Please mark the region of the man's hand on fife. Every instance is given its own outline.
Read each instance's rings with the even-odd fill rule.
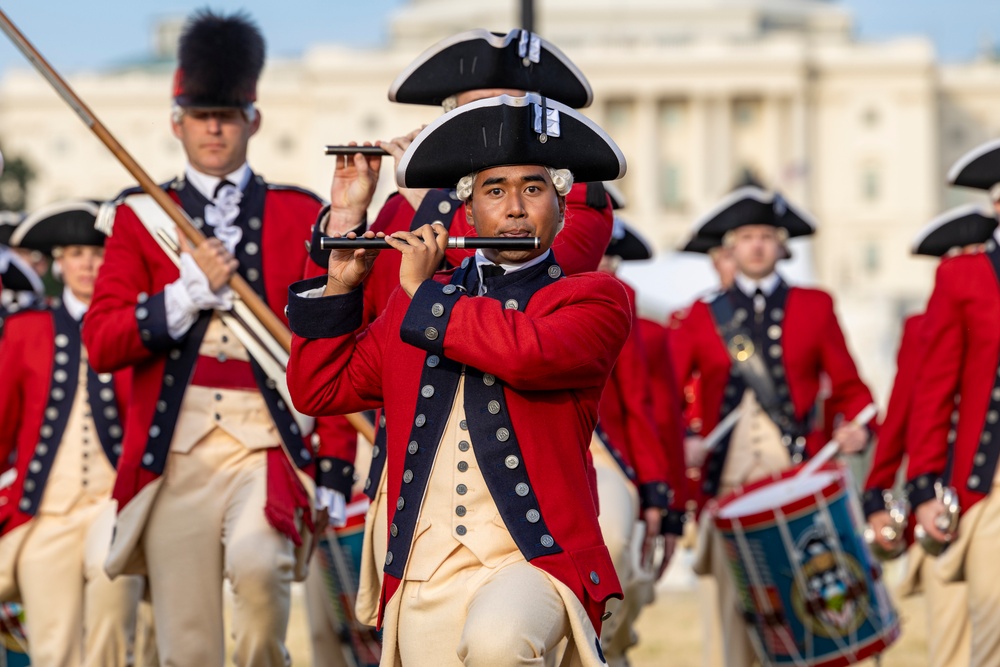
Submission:
[[[332,250],[329,258],[327,283],[323,296],[346,294],[359,286],[371,270],[379,250],[355,249],[351,250]],[[383,238],[385,234],[367,231],[362,238]],[[346,234],[346,238],[358,238],[354,232]],[[338,233],[333,233],[334,238],[342,236]]]
[[[412,232],[397,232],[386,238],[387,242],[394,248],[403,254],[400,270],[400,285],[411,298],[424,281],[432,277],[442,264],[447,246],[448,231],[442,224],[432,224],[423,226]]]
[[[357,153],[353,155],[337,156],[334,175],[330,193],[330,211],[326,221],[326,227],[323,231],[328,236],[333,236],[338,233],[343,234],[355,229],[362,221],[373,197],[378,180],[382,160],[381,156],[367,156]],[[372,146],[369,141],[363,145]],[[355,141],[349,145],[357,145]]]

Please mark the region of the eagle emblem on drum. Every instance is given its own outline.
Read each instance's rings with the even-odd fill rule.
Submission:
[[[857,631],[865,619],[868,605],[868,590],[863,570],[857,560],[841,549],[835,549],[829,536],[810,531],[799,541],[798,550],[799,570],[796,575],[792,595],[792,603],[799,620],[815,635],[830,638],[847,636]]]

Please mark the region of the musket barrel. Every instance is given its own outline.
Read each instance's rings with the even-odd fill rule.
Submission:
[[[509,250],[532,250],[540,247],[540,239],[536,237],[450,237],[447,242],[447,248],[452,249],[486,249]],[[353,239],[341,237],[321,237],[320,242],[320,249],[326,250],[373,249],[383,250],[392,248],[383,238],[357,238]]]

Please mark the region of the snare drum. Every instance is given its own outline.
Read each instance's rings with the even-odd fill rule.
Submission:
[[[808,476],[797,475],[801,467],[790,470],[775,479],[762,480],[723,497],[713,511],[715,524],[723,536],[726,554],[755,649],[764,665],[790,665],[814,667],[836,667],[853,664],[876,655],[889,646],[899,636],[899,621],[882,580],[880,565],[871,557],[862,537],[865,525],[860,507],[850,490],[849,472],[842,465],[830,463]]]

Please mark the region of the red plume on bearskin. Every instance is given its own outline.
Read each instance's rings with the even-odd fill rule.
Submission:
[[[191,16],[185,26],[179,42],[178,65],[174,83],[174,102],[183,107],[243,107],[256,101],[256,84],[264,65],[265,53],[264,39],[256,25],[247,14],[240,12],[226,17],[207,10],[200,10]]]

